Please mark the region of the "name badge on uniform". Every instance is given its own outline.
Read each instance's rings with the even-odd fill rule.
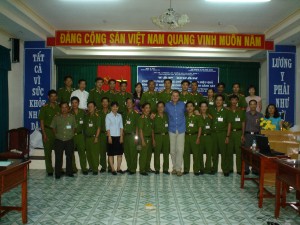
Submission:
[[[223,118],[222,117],[218,117],[218,122],[223,122]]]
[[[196,106],[199,104],[196,102],[195,105]]]
[[[130,124],[129,125],[132,123],[130,122],[132,121],[128,120],[127,119],[126,124]]]
[[[240,122],[240,118],[238,117],[236,118],[235,119],[236,122]]]
[[[194,127],[194,124],[193,123],[189,123],[189,127]]]
[[[168,127],[168,124],[165,124],[165,127]]]
[[[93,127],[93,124],[91,123],[89,123],[89,127]]]
[[[71,129],[71,125],[66,125],[66,129]]]
[[[210,129],[210,127],[211,126],[207,125],[206,124],[205,129]]]
[[[209,105],[214,105],[214,102],[209,102]]]
[[[223,107],[227,107],[227,104],[225,103],[224,102]]]
[[[83,121],[81,120],[80,119],[79,124],[83,124]]]
[[[158,103],[157,99],[156,101],[156,105]]]

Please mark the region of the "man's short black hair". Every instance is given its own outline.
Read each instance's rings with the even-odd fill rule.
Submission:
[[[135,100],[132,98],[126,98],[126,104],[128,100],[131,100],[133,104],[134,102],[135,104]]]
[[[115,106],[119,107],[119,105],[117,101],[113,101],[113,103],[112,101],[110,105],[111,107]]]
[[[77,96],[73,96],[71,99],[71,104],[74,100],[77,101],[79,104],[80,100]]]
[[[49,96],[53,94],[57,95],[57,94],[56,90],[52,89],[48,91],[48,97],[51,97]]]
[[[104,79],[102,77],[98,77],[95,79],[95,84],[97,81],[101,81],[104,82]]]
[[[216,94],[215,99],[215,100],[219,97],[223,98],[222,99],[223,102],[225,99],[225,97],[221,94]]]
[[[208,108],[208,102],[206,101],[201,101],[199,105],[200,108],[202,104],[205,104]]]
[[[190,81],[186,80],[182,80],[181,83],[181,85],[185,83],[188,83],[186,84],[190,85]]]
[[[198,81],[194,80],[190,83],[194,84],[192,83],[196,83],[198,87]]]
[[[85,82],[86,85],[87,83],[85,79],[80,79],[79,81],[78,79],[78,84],[82,83],[80,82]]]
[[[160,104],[164,104],[162,105],[165,106],[165,103],[162,101],[158,101],[156,104],[157,108]]]
[[[69,106],[68,102],[62,101],[64,102],[60,102],[59,106],[60,108],[64,105],[66,104],[69,108]]]
[[[114,82],[116,85],[116,80],[114,79],[109,79],[108,84],[111,84],[109,83]]]
[[[102,103],[105,99],[106,100],[109,102],[109,98],[107,97],[102,97],[101,100]]]
[[[177,90],[172,90],[172,94],[174,93],[178,93],[176,94],[180,95],[180,92]]]
[[[224,82],[219,82],[217,85],[217,87],[222,86],[225,88],[226,86]]]
[[[72,76],[68,75],[64,77],[64,81],[67,81],[65,80],[69,79],[73,80]]]
[[[232,84],[232,88],[236,85],[238,85],[240,88],[240,83],[236,82]]]
[[[164,79],[164,83],[166,83],[168,80],[172,85],[172,80],[170,79]]]
[[[146,102],[144,104],[143,103],[141,107],[142,107],[143,110],[147,105],[151,106],[150,103]]]
[[[229,96],[229,100],[231,101],[231,99],[235,99],[239,100],[239,97],[237,95],[233,94]]]
[[[154,82],[155,85],[155,81],[153,80],[148,80],[147,83],[148,87],[150,83],[153,82]]]
[[[209,88],[208,87],[207,92],[210,90],[213,90],[211,91],[215,92],[214,88]]]
[[[195,106],[195,105],[193,101],[187,101],[185,105],[187,108],[188,104],[192,104],[194,108]]]
[[[118,84],[121,86],[122,84],[126,84],[127,87],[127,81],[122,81]]]
[[[93,106],[96,107],[96,103],[93,101],[89,101],[87,104],[87,106],[91,104],[95,105]]]
[[[253,99],[249,101],[249,105],[252,103],[250,102],[255,102],[256,106],[257,104],[257,100]]]

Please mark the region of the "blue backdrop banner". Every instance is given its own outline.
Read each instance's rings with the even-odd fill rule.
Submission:
[[[168,67],[146,66],[138,66],[137,71],[137,81],[142,83],[143,87],[147,88],[147,80],[154,80],[156,83],[156,91],[160,91],[160,90],[164,89],[164,79],[172,79],[172,89],[181,90],[181,80],[189,80],[190,82],[194,81],[198,81],[199,86],[198,87],[198,91],[204,95],[208,95],[206,93],[208,88],[215,88],[219,80],[219,68],[201,67]]]
[[[25,48],[25,72],[24,103],[24,127],[25,127],[32,131],[36,128],[40,128],[39,124],[38,117],[41,106],[47,102],[47,94],[50,89],[51,66],[52,50],[48,48],[35,48],[31,44],[30,48]]]
[[[269,99],[269,104],[275,104],[281,114],[283,114],[282,118],[293,124],[295,120],[295,68],[296,64],[295,59],[295,53],[291,52],[268,52],[268,77],[269,91],[268,95]]]

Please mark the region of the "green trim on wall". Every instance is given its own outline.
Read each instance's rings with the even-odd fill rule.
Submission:
[[[94,87],[94,80],[97,75],[97,67],[100,65],[127,65],[131,66],[132,86],[133,91],[137,78],[137,66],[170,66],[193,67],[216,67],[220,68],[219,80],[224,82],[226,85],[226,92],[231,93],[231,87],[234,82],[239,82],[241,85],[241,91],[245,93],[247,87],[251,84],[257,87],[257,91],[259,91],[259,75],[260,63],[254,62],[235,62],[213,61],[214,62],[206,61],[178,61],[156,60],[135,60],[103,59],[56,59],[55,62],[57,69],[57,87],[63,87],[63,77],[70,74],[74,80],[74,87],[79,79],[87,79],[87,91]]]

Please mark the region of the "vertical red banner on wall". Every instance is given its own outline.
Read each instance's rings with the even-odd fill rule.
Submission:
[[[109,88],[108,83],[109,79],[115,79],[117,82],[116,89],[119,90],[119,82],[123,81],[122,80],[127,82],[127,91],[130,92],[131,92],[131,67],[126,65],[127,66],[98,66],[97,78],[98,77],[102,77],[104,80],[103,90],[109,90]]]

